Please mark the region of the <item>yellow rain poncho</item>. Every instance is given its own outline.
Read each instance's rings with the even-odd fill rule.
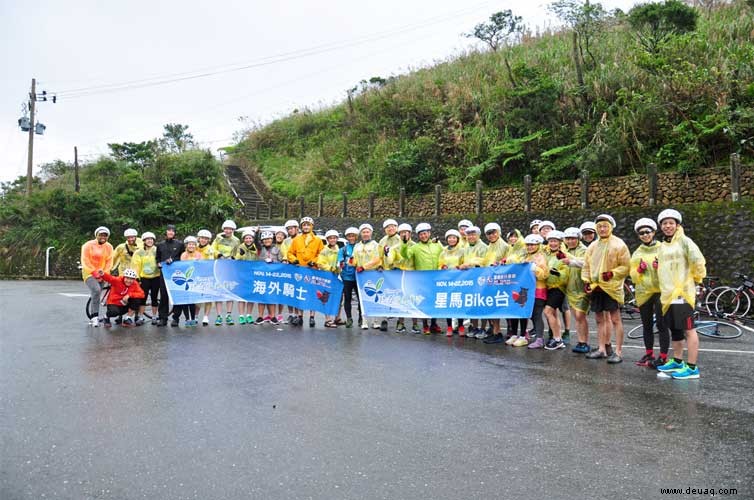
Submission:
[[[612,234],[612,228],[609,235],[610,236],[593,241],[587,249],[581,274],[583,282],[591,284],[592,288],[598,287],[620,304],[624,304],[624,293],[623,284],[629,273],[630,255],[629,249],[623,240]],[[602,274],[606,272],[612,272],[613,276],[608,280],[603,280]]]
[[[486,265],[490,266],[499,262],[507,257],[510,246],[502,238],[498,238],[494,243],[488,243],[487,246]]]
[[[480,240],[479,240],[473,245],[467,242],[463,252],[465,252],[463,260],[463,264],[464,264],[470,267],[481,267],[485,266],[487,251],[488,248],[486,244]]]
[[[701,282],[706,275],[706,261],[697,245],[689,238],[685,236],[683,228],[679,226],[670,242],[661,242],[658,254],[658,271],[663,313],[667,311],[674,300],[682,298],[693,307],[695,306],[695,284]]]
[[[535,296],[538,298],[546,298],[547,279],[549,275],[549,269],[547,266],[547,260],[541,249],[533,253],[528,253],[521,262],[529,262],[534,264],[533,269],[535,275],[536,283],[535,287],[540,292]]]
[[[316,262],[318,269],[335,273],[339,272],[338,258],[339,252],[339,248],[337,245],[333,248],[328,245],[324,247],[317,257]]]
[[[445,247],[439,256],[438,263],[439,270],[445,267],[448,269],[455,269],[462,264],[465,252],[465,249],[461,248],[459,244],[454,247]]]
[[[396,247],[392,247],[385,261],[389,267],[389,269],[410,270],[414,270],[414,265],[413,260],[403,257],[401,253],[401,245]],[[409,240],[406,245],[409,248],[416,244],[414,240]]]
[[[398,234],[394,234],[393,236],[389,236],[385,235],[379,242],[379,246],[382,251],[382,266],[384,270],[390,270],[394,268],[395,264],[395,260],[394,256],[391,257],[392,251],[397,248],[399,253],[402,240]],[[386,246],[389,247],[387,254],[384,250]]]
[[[655,242],[650,246],[643,244],[638,247],[632,255],[630,263],[630,276],[635,288],[635,295],[638,307],[647,302],[653,295],[660,292],[658,271],[654,267],[653,263],[657,260],[660,244]],[[643,273],[639,271],[642,261],[646,267]]]
[[[546,281],[547,287],[549,289],[559,289],[565,293],[569,277],[569,267],[561,260],[557,259],[557,253],[550,252],[548,248],[543,252],[545,256],[548,273]],[[560,275],[551,274],[550,270],[555,269]]]
[[[583,313],[587,313],[590,304],[589,299],[584,289],[584,283],[581,277],[581,272],[587,248],[580,242],[577,247],[567,251],[569,262],[569,270],[568,279],[566,287],[566,296],[571,307]]]

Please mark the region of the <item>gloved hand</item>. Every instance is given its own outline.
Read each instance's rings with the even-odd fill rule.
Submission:
[[[499,264],[502,265],[506,265],[507,259],[503,258],[505,259],[500,260]]]
[[[558,277],[562,274],[555,268],[551,268],[549,272],[550,272],[550,274],[554,276],[558,276]]]
[[[356,269],[356,271],[360,273],[364,271],[364,267],[362,266],[358,266]]]
[[[591,294],[593,290],[590,284],[589,283],[585,283],[584,286],[584,290],[586,294]]]
[[[561,251],[558,251],[556,255],[556,256],[558,260],[562,260],[566,258],[567,257],[565,253]]]
[[[652,265],[653,269],[657,270],[659,266],[658,258],[656,257],[653,262]]]
[[[311,261],[306,265],[311,268],[316,268],[317,266],[316,262],[315,261]]]
[[[606,271],[608,272],[603,272],[601,276],[603,281],[608,281],[613,278],[613,273],[610,271]]]
[[[245,255],[246,252],[245,251],[243,248],[239,248],[239,251],[240,255]]]
[[[384,255],[387,256],[388,256],[390,251],[390,247],[391,246],[385,245],[383,249]]]
[[[103,270],[101,269],[97,271],[96,274],[97,277],[102,278],[104,275],[105,274]]]
[[[406,243],[408,242],[410,238],[408,234],[406,232],[401,238],[404,243]]]
[[[648,267],[646,262],[641,259],[639,264],[637,268],[637,272],[640,274],[642,274],[646,271]]]
[[[339,264],[340,269],[344,269],[345,265],[345,262],[343,261],[342,260]]]
[[[446,265],[442,265],[441,268],[443,270],[447,270],[448,268],[448,266]]]

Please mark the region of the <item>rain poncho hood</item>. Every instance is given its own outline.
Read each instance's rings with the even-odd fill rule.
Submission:
[[[661,245],[654,241],[652,245],[647,245],[643,244],[638,247],[631,256],[630,267],[630,277],[635,287],[635,295],[638,307],[647,302],[655,294],[660,292],[658,270],[654,269],[653,262],[657,259]],[[646,270],[642,273],[639,272],[639,267],[643,261],[646,265]]]

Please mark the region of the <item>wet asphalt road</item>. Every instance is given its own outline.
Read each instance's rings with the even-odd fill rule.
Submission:
[[[701,352],[702,379],[695,381],[658,380],[654,372],[633,365],[643,351],[628,347],[621,366],[586,360],[568,351],[550,352],[484,345],[480,341],[420,335],[305,328],[278,330],[274,326],[111,329],[86,327],[83,312],[84,297],[66,297],[59,293],[87,293],[81,282],[3,282],[0,301],[0,500],[52,498],[75,499],[324,499],[661,498],[660,488],[736,488],[735,498],[754,498],[754,333],[733,341],[701,340],[701,348],[741,352]],[[709,498],[702,495],[679,495],[675,498]]]

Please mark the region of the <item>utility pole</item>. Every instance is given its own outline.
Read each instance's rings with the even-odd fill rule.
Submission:
[[[27,197],[30,197],[32,188],[33,155],[33,151],[35,128],[35,114],[36,92],[36,81],[33,77],[31,85],[31,90],[29,102],[30,116],[30,123],[28,145],[27,180]]]
[[[77,193],[80,191],[79,172],[78,156],[77,152],[77,148],[75,145],[74,150],[74,168],[75,192]]]

